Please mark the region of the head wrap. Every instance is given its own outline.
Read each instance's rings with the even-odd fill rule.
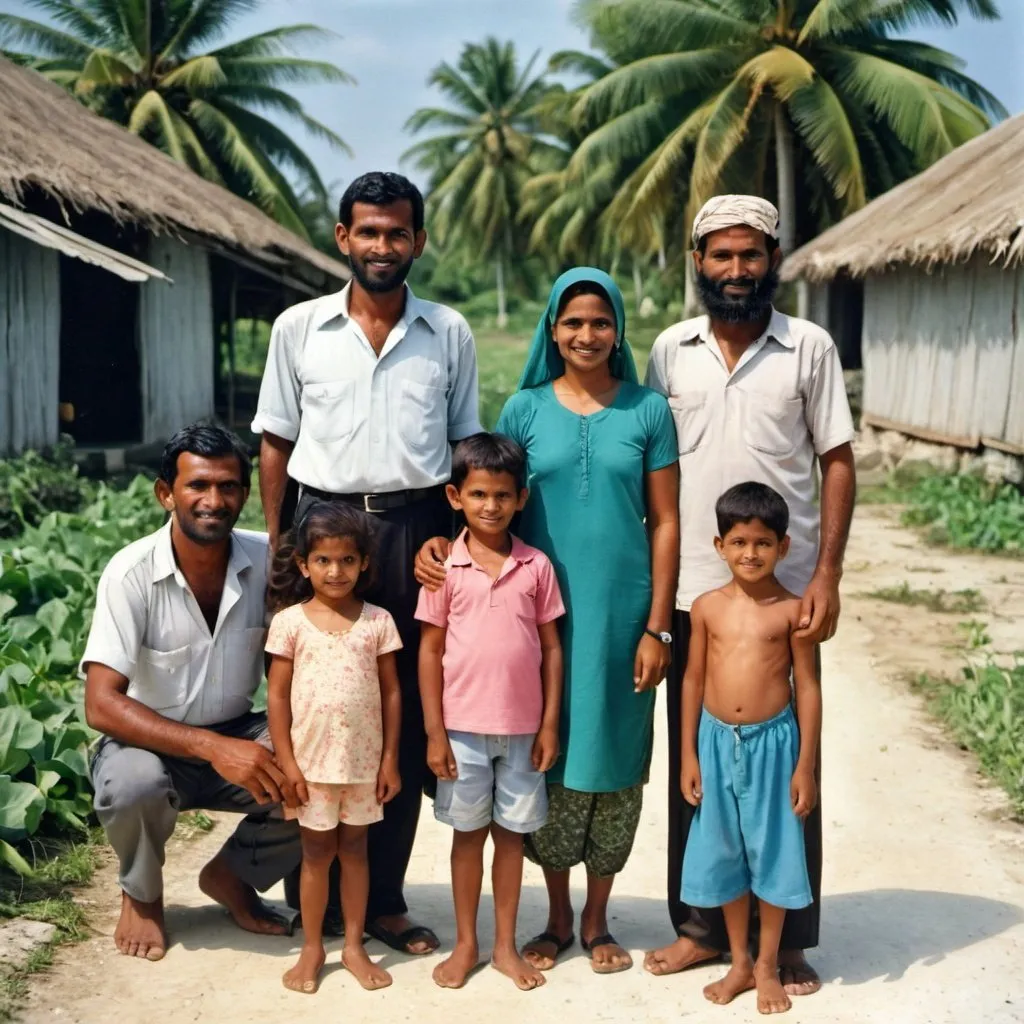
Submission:
[[[546,309],[537,326],[517,390],[539,387],[562,376],[565,371],[564,361],[554,341],[552,331],[563,295],[574,284],[585,282],[596,284],[606,293],[614,311],[617,333],[616,345],[610,356],[609,369],[614,377],[633,383],[639,382],[631,349],[625,337],[625,312],[623,296],[612,278],[601,270],[590,267],[577,267],[561,275],[552,287]]]
[[[777,208],[770,202],[757,196],[728,194],[712,197],[704,205],[694,219],[692,234],[693,246],[697,246],[702,239],[712,232],[739,225],[743,225],[756,229],[773,238],[778,238],[779,216]]]

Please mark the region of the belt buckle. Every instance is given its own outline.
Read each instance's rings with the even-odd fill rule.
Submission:
[[[378,514],[386,510],[383,508],[372,508],[372,499],[381,496],[376,494],[363,494],[363,500],[364,512],[368,514]]]

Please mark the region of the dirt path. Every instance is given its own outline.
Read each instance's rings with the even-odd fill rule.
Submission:
[[[858,597],[863,592],[908,581],[913,588],[978,589],[996,612],[983,614],[998,649],[1024,646],[1018,624],[1024,620],[1024,563],[952,555],[923,548],[883,510],[869,508],[859,514],[851,544],[843,626],[824,654],[826,708],[824,742],[825,866],[822,946],[813,957],[827,983],[819,996],[798,1001],[787,1020],[815,1022],[1024,1022],[1024,829],[1001,821],[999,794],[980,784],[970,760],[948,744],[904,687],[884,677],[907,669],[954,668],[957,656],[948,649],[961,616],[944,616]],[[658,980],[639,969],[609,978],[595,978],[578,951],[552,973],[544,989],[521,995],[492,970],[481,971],[462,992],[440,992],[429,981],[435,959],[402,959],[374,942],[370,948],[394,972],[395,986],[383,993],[366,994],[334,966],[317,997],[286,994],[278,979],[293,957],[294,941],[254,940],[230,928],[218,909],[205,905],[194,883],[197,870],[228,833],[226,818],[211,833],[170,853],[166,878],[173,945],[162,965],[128,961],[115,954],[111,942],[115,905],[112,869],[101,871],[94,894],[96,938],[60,953],[56,968],[36,982],[23,1019],[30,1024],[128,1019],[163,1024],[260,1020],[327,1022],[373,1019],[453,1024],[527,1017],[534,1022],[651,1022],[751,1020],[757,1015],[752,998],[742,998],[728,1008],[712,1008],[701,998],[701,987],[722,970],[716,967]],[[668,938],[664,903],[664,738],[659,728],[656,762],[635,852],[617,887],[613,930],[639,961],[644,949]],[[436,925],[445,945],[454,938],[447,877],[448,831],[435,824],[426,806],[407,893],[417,916]],[[543,926],[544,902],[540,873],[529,868],[520,929],[523,939]],[[491,911],[485,897],[482,919]]]

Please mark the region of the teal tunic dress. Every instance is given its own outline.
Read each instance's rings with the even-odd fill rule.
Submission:
[[[649,615],[651,596],[650,549],[645,525],[646,505],[644,475],[671,465],[679,459],[676,432],[666,399],[639,385],[624,380],[611,406],[583,417],[562,406],[550,383],[513,394],[504,407],[496,430],[516,440],[527,452],[530,495],[517,530],[523,540],[544,552],[554,565],[567,611],[562,632],[565,668],[560,734],[562,754],[547,778],[570,789],[592,793],[615,792],[644,782],[651,751],[655,692],[634,693],[634,658]]]

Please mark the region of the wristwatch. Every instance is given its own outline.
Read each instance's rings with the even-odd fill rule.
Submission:
[[[652,630],[648,628],[644,632],[666,645],[671,645],[673,638],[671,632],[661,632]]]

